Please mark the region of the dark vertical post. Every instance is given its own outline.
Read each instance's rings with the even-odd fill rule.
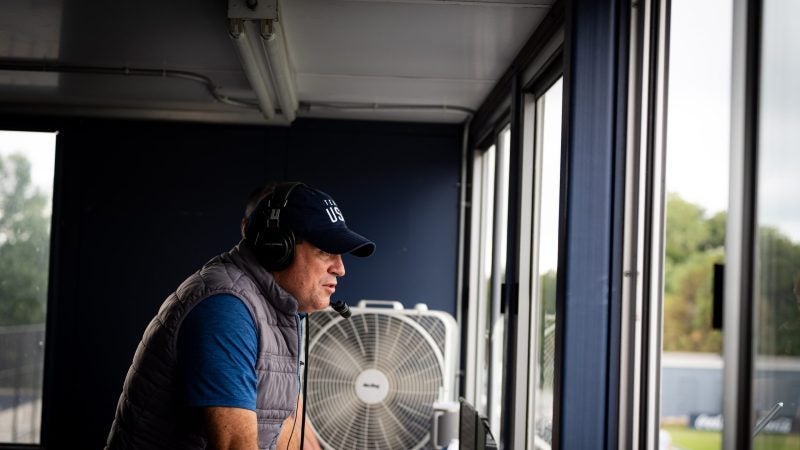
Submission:
[[[515,402],[525,401],[526,396],[514,390],[516,377],[517,351],[518,345],[516,341],[518,322],[519,301],[518,282],[518,260],[520,236],[519,223],[519,214],[529,214],[529,211],[521,212],[519,206],[520,202],[521,180],[522,140],[523,129],[522,120],[523,96],[521,92],[519,75],[514,75],[511,92],[511,112],[510,121],[511,125],[510,148],[509,156],[510,160],[507,233],[509,245],[507,249],[506,270],[506,279],[503,287],[505,300],[503,310],[505,317],[505,342],[504,349],[507,361],[503,373],[503,410],[500,439],[505,448],[512,448],[515,427],[526,425],[514,423]]]
[[[616,420],[619,394],[619,321],[620,301],[622,185],[625,173],[620,169],[625,147],[624,132],[626,93],[627,21],[620,19],[627,16],[629,4],[626,0],[574,0],[567,5],[565,58],[564,129],[566,209],[562,222],[563,242],[559,265],[557,320],[557,362],[554,437],[554,448],[615,448],[617,444]]]

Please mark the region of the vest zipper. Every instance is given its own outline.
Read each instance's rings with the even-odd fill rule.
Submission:
[[[297,382],[298,394],[302,388],[301,383],[301,377],[300,373],[301,367],[304,363],[300,360],[300,356],[303,352],[302,343],[301,322],[300,315],[296,313],[295,317],[297,325],[298,350],[297,359]]]

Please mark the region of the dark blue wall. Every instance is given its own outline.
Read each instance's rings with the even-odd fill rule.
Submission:
[[[238,243],[240,221],[247,195],[255,186],[269,179],[301,180],[332,194],[341,208],[350,227],[377,242],[377,252],[368,259],[345,257],[347,275],[340,281],[337,298],[353,303],[362,298],[401,300],[407,308],[424,301],[432,309],[454,313],[457,258],[458,200],[461,142],[461,126],[366,122],[299,120],[291,127],[267,127],[87,120],[59,120],[49,127],[59,129],[51,308],[48,312],[48,376],[45,411],[45,443],[50,447],[102,448],[127,368],[146,324],[176,285],[208,259]],[[21,128],[7,121],[5,128]]]

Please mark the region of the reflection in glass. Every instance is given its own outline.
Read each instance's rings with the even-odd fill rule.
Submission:
[[[533,378],[531,382],[534,393],[533,416],[535,448],[549,448],[552,443],[553,405],[553,389],[555,357],[556,284],[558,255],[561,170],[561,145],[562,79],[559,79],[547,92],[536,100],[536,164],[534,218],[534,239],[533,290],[535,336],[531,333],[535,355],[532,359],[533,368],[530,372]]]
[[[800,449],[800,175],[800,69],[800,30],[795,19],[800,15],[800,2],[771,0],[763,3],[763,13],[758,134],[758,161],[756,213],[756,258],[754,284],[754,354],[752,427],[756,434],[753,441],[753,449]]]
[[[477,336],[476,355],[477,367],[476,374],[477,396],[475,405],[477,411],[483,415],[488,417],[489,386],[489,361],[491,350],[489,332],[491,324],[492,298],[492,265],[494,222],[495,174],[496,146],[493,145],[480,156],[476,164],[480,171],[480,197],[477,203],[480,205],[478,250],[480,271],[477,290]]]
[[[504,349],[505,335],[505,318],[501,308],[501,290],[506,277],[507,232],[508,216],[509,162],[510,137],[511,133],[510,127],[506,127],[500,134],[498,141],[497,166],[497,200],[495,212],[495,255],[496,272],[492,280],[491,328],[489,333],[491,342],[491,351],[490,380],[491,384],[489,417],[490,421],[490,427],[495,438],[502,439],[501,430],[502,417],[503,371],[506,366],[506,357]]]
[[[730,122],[732,19],[732,0],[697,2],[690,0],[673,0],[670,5],[669,60],[666,132],[665,212],[663,261],[662,346],[659,439],[661,446],[691,450],[713,450],[722,447],[723,360],[721,331],[714,327],[713,304],[714,266],[725,261],[725,228],[727,217]]]
[[[44,331],[48,278],[51,202],[55,154],[55,135],[51,133],[33,133],[0,131],[0,443],[38,443],[40,439],[41,409],[44,354]]]

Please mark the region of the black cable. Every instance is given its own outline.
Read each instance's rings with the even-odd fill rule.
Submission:
[[[306,395],[307,391],[308,366],[309,356],[309,347],[310,325],[310,315],[306,315],[305,338],[305,347],[304,351],[305,355],[305,363],[303,377],[303,383],[302,390],[304,403],[303,408],[301,426],[300,450],[303,450],[306,415],[306,413],[308,406],[308,399]]]
[[[474,110],[466,107],[454,105],[440,104],[408,104],[386,103],[370,103],[348,102],[324,102],[304,101],[299,103],[299,109],[306,111],[310,111],[313,109],[354,110],[354,111],[375,110],[388,110],[429,111],[452,112],[465,113],[469,115],[474,115]]]
[[[217,101],[224,104],[251,109],[259,109],[259,104],[249,99],[229,97],[220,92],[221,88],[209,77],[196,72],[161,68],[121,67],[78,65],[62,64],[56,61],[0,58],[0,70],[12,71],[107,75],[136,76],[174,78],[189,80],[203,85],[211,96]],[[346,111],[385,110],[432,111],[465,113],[469,116],[475,115],[475,111],[469,108],[457,105],[370,103],[348,102],[319,102],[307,101],[299,103],[299,110],[308,111],[315,109]],[[281,113],[280,108],[275,111]]]
[[[105,75],[140,76],[184,79],[202,84],[213,98],[223,104],[254,109],[259,107],[257,103],[249,99],[229,97],[220,92],[221,88],[209,77],[196,72],[172,69],[132,67],[125,66],[119,67],[62,64],[57,61],[0,58],[0,70],[11,71]],[[357,111],[370,110],[396,110],[458,112],[472,115],[476,112],[469,108],[456,105],[370,103],[346,102],[300,102],[299,110],[309,111],[316,109],[349,110]]]
[[[287,441],[287,445],[286,449],[289,450],[296,424],[296,414],[292,423],[292,428],[290,434],[290,435]],[[297,406],[299,403],[300,396],[300,392],[299,391],[297,396],[296,403],[296,409],[297,411]]]
[[[289,450],[294,431],[296,427],[297,411],[299,405],[299,401],[301,397],[301,392],[304,399],[305,395],[305,383],[307,379],[305,368],[304,371],[304,380],[300,390],[297,396],[294,420],[292,422],[292,428],[287,443],[286,449]],[[300,449],[302,450],[303,446],[305,418],[305,399],[302,420],[300,444]],[[305,354],[304,361],[299,361],[300,367],[305,367],[305,363],[308,359],[308,335],[306,332],[306,345],[304,350]],[[305,316],[306,324],[306,329],[308,326],[308,315]]]
[[[258,106],[254,103],[246,100],[229,97],[219,93],[220,88],[208,77],[199,73],[182,70],[147,68],[91,66],[61,64],[57,62],[8,59],[0,59],[0,70],[10,70],[17,71],[86,74],[136,76],[175,78],[190,80],[204,85],[211,96],[221,103],[235,106],[253,108]]]

